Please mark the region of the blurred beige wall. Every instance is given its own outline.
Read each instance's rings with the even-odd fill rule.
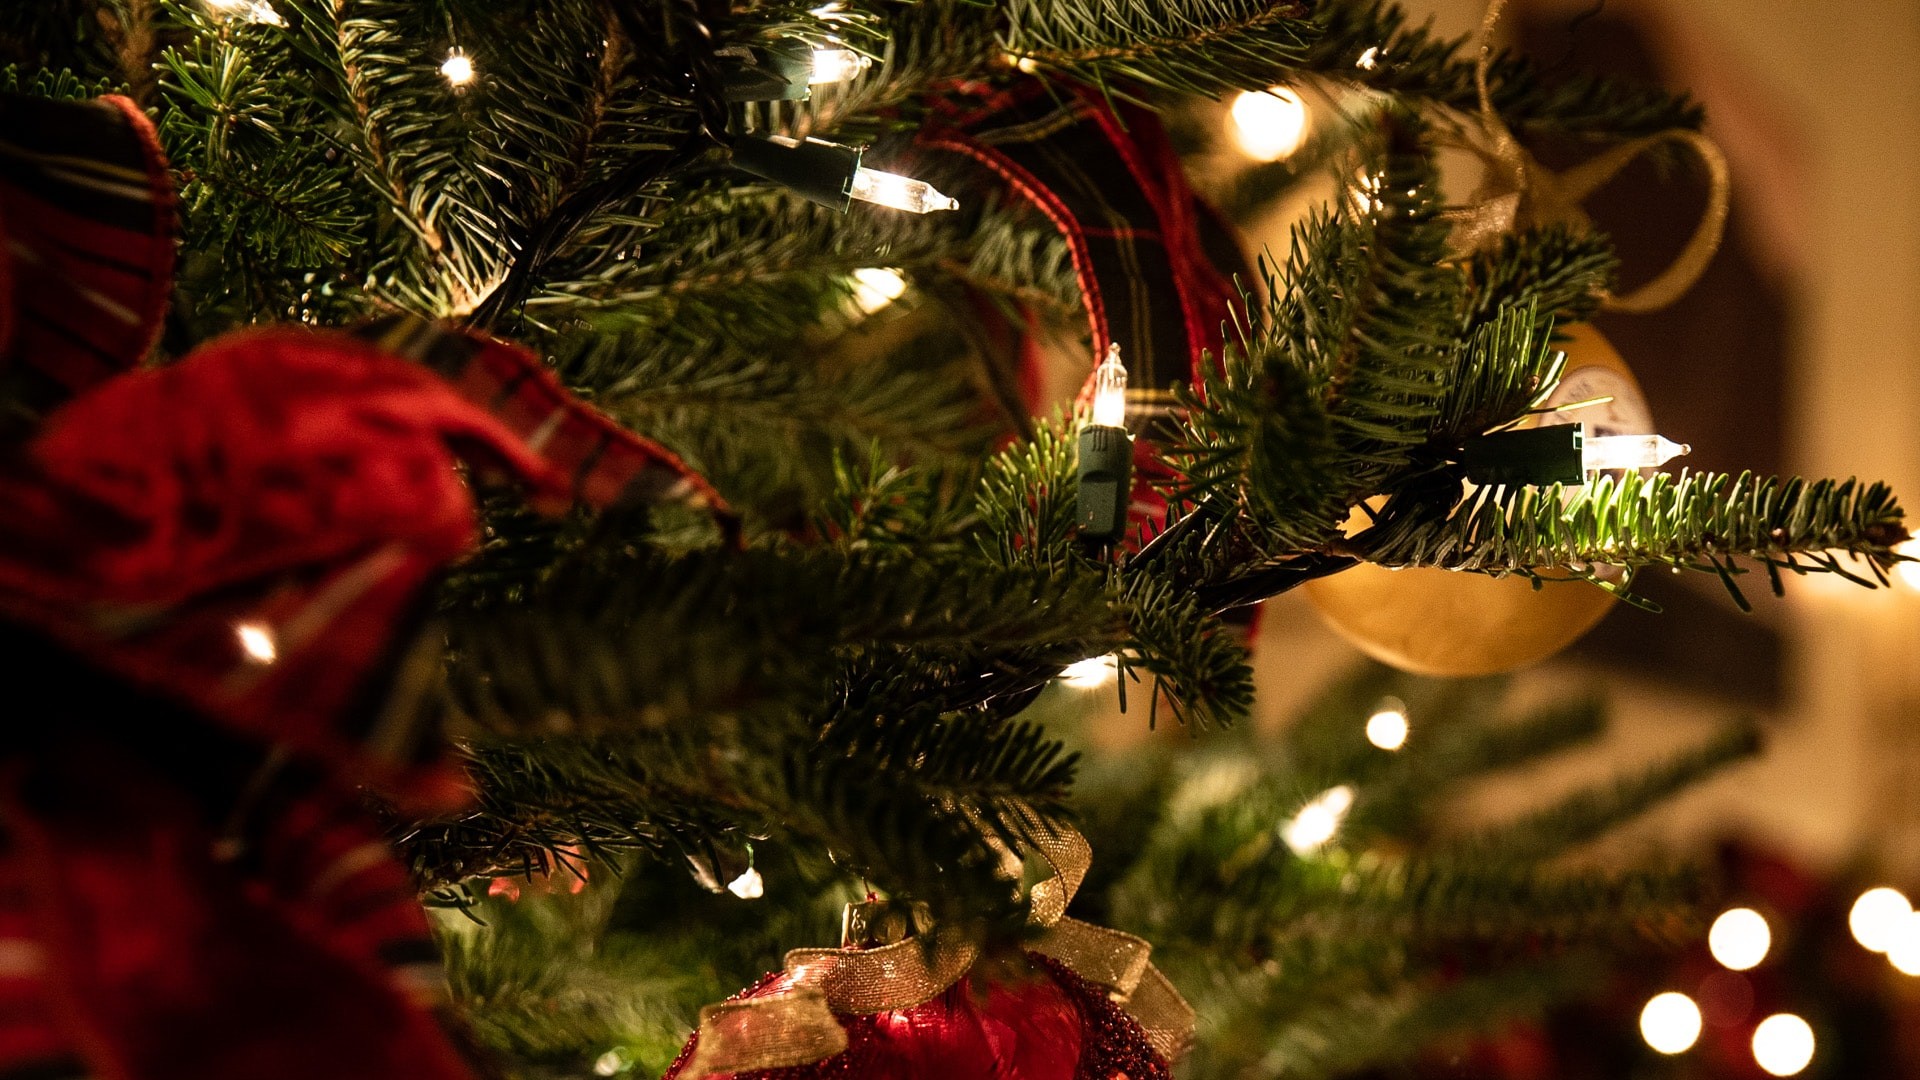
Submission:
[[[1708,106],[1711,131],[1726,145],[1756,251],[1797,298],[1797,333],[1789,374],[1787,467],[1802,474],[1882,478],[1920,508],[1920,4],[1910,0],[1610,0],[1606,13],[1635,15],[1656,28],[1664,60]],[[1829,581],[1791,581],[1785,602],[1755,594],[1756,617],[1776,621],[1789,645],[1785,705],[1764,719],[1772,736],[1765,758],[1700,789],[1617,843],[1629,848],[1735,833],[1761,839],[1821,869],[1861,857],[1906,885],[1920,885],[1920,589],[1869,592]],[[1674,692],[1651,671],[1611,670],[1554,660],[1522,676],[1522,694],[1550,699],[1598,683],[1615,701],[1617,731],[1604,748],[1577,761],[1556,763],[1500,786],[1468,812],[1498,815],[1538,803],[1545,787],[1588,779],[1695,740],[1737,709],[1729,703]],[[1265,717],[1283,717],[1316,680],[1311,672],[1334,672],[1357,655],[1327,632],[1298,596],[1270,604],[1259,655]],[[1406,0],[1415,13],[1430,12],[1441,30],[1464,35],[1477,29],[1483,5],[1473,0]],[[1591,0],[1515,2],[1547,18],[1571,18],[1593,7]]]

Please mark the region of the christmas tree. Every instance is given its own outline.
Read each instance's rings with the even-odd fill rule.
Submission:
[[[1676,272],[1624,292],[1611,246],[1577,211],[1584,182],[1638,153],[1717,162],[1689,99],[1435,37],[1390,3],[1355,0],[834,0],[58,0],[0,14],[0,392],[1,622],[26,700],[4,780],[0,1074],[79,1077],[753,1075],[1168,1076],[1338,1076],[1401,1064],[1590,988],[1619,955],[1678,941],[1705,886],[1686,867],[1570,870],[1556,859],[1758,746],[1744,725],[1667,764],[1469,835],[1445,827],[1446,799],[1476,778],[1591,739],[1604,721],[1591,700],[1508,719],[1497,679],[1436,683],[1372,667],[1337,685],[1281,734],[1251,732],[1247,615],[1272,596],[1369,566],[1436,568],[1638,600],[1637,573],[1710,572],[1743,607],[1742,578],[1831,573],[1883,585],[1907,533],[1892,493],[1875,483],[1655,470],[1683,446],[1580,419],[1613,397],[1568,399],[1565,328],[1602,310],[1664,303],[1718,237],[1725,188]],[[1337,98],[1345,120],[1221,195],[1235,217],[1326,171],[1339,189],[1254,267],[1181,170],[1191,103],[1283,85]],[[1088,749],[1063,670],[1120,695],[1129,723],[1190,732],[1121,751]],[[1470,203],[1449,202],[1436,162],[1443,147],[1477,154],[1488,178]],[[1083,400],[1058,410],[1042,388],[1048,357],[1073,356]],[[1552,175],[1530,149],[1551,142],[1600,164]]]

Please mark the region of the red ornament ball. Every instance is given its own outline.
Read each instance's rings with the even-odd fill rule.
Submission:
[[[843,1053],[809,1065],[729,1074],[732,1080],[1172,1080],[1170,1066],[1154,1049],[1138,1023],[1110,999],[1106,991],[1043,954],[1026,953],[1024,962],[981,963],[940,995],[918,1006],[868,1015],[838,1015],[849,1041]],[[692,1038],[662,1080],[702,1080],[681,1072],[695,1049],[698,1035]],[[785,976],[776,973],[735,999],[752,998],[784,989]]]

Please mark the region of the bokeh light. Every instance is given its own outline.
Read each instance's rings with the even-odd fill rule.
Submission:
[[[1112,654],[1080,660],[1068,666],[1060,672],[1060,680],[1070,686],[1080,689],[1096,689],[1114,681],[1117,675],[1118,667],[1117,657]]]
[[[1849,914],[1849,927],[1856,940],[1864,947],[1875,952],[1885,952],[1892,947],[1902,934],[1913,911],[1909,900],[1897,890],[1889,887],[1876,887],[1865,892],[1854,902]]]
[[[1815,1050],[1815,1036],[1809,1024],[1796,1014],[1784,1013],[1770,1016],[1758,1025],[1753,1035],[1752,1046],[1755,1059],[1762,1069],[1774,1076],[1783,1077],[1797,1075],[1811,1063]]]
[[[1354,790],[1348,785],[1339,785],[1320,794],[1300,809],[1281,829],[1282,840],[1297,854],[1305,855],[1321,848],[1337,834],[1354,800]]]
[[[1711,926],[1708,937],[1709,950],[1717,962],[1734,971],[1745,971],[1758,965],[1768,953],[1771,942],[1770,928],[1765,918],[1758,912],[1749,908],[1735,908],[1722,913]]]
[[[456,88],[463,87],[471,83],[475,77],[475,69],[471,60],[458,49],[451,52],[440,68],[441,74]]]
[[[1668,991],[1656,995],[1645,1004],[1640,1017],[1641,1034],[1649,1046],[1662,1054],[1675,1055],[1690,1049],[1699,1038],[1702,1028],[1702,1015],[1696,1003],[1683,993]]]
[[[1885,951],[1889,962],[1902,973],[1911,976],[1920,976],[1920,912],[1910,912],[1899,924],[1899,928],[1894,931],[1892,942]]]
[[[1372,745],[1383,750],[1396,751],[1403,746],[1409,733],[1409,725],[1404,704],[1394,698],[1387,698],[1380,703],[1369,718],[1366,727],[1366,736]]]
[[[1296,92],[1286,87],[1277,86],[1265,91],[1243,92],[1235,98],[1230,110],[1235,143],[1247,156],[1260,161],[1277,161],[1294,153],[1304,143],[1308,129],[1309,115],[1304,102]]]

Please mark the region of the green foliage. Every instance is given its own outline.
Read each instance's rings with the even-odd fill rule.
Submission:
[[[1434,565],[1465,569],[1516,571],[1530,567],[1565,566],[1578,570],[1597,564],[1683,568],[1717,573],[1743,608],[1746,603],[1734,579],[1747,571],[1734,561],[1745,558],[1764,564],[1776,593],[1784,587],[1780,573],[1834,572],[1865,586],[1886,582],[1886,571],[1896,559],[1891,547],[1907,538],[1902,515],[1888,487],[1856,481],[1818,481],[1685,473],[1603,477],[1576,490],[1490,487],[1477,489],[1456,507],[1437,501],[1354,538],[1371,560],[1394,565]]]
[[[1105,89],[1110,83],[1137,83],[1182,93],[1215,94],[1228,89],[1264,89],[1299,64],[1310,36],[1301,5],[1270,0],[1191,0],[1154,4],[1127,3],[1122,0],[1082,0],[1072,3],[1049,3],[1042,0],[1008,0],[1000,6],[1006,21],[1000,42],[1008,53],[1046,70],[1072,76]]]
[[[1202,1027],[1191,1069],[1194,1076],[1334,1077],[1395,1066],[1440,1039],[1465,1035],[1601,987],[1608,959],[1654,947],[1690,926],[1705,884],[1690,872],[1572,870],[1549,861],[1757,750],[1750,729],[1736,729],[1631,781],[1573,792],[1507,825],[1465,834],[1450,822],[1455,801],[1483,778],[1579,745],[1603,731],[1604,714],[1593,701],[1511,719],[1499,718],[1503,680],[1440,682],[1396,675],[1372,666],[1335,684],[1276,736],[1238,736],[1198,752],[1090,762],[1079,791],[1089,834],[1105,871],[1088,906],[1112,924],[1153,940],[1155,958],[1196,1005]],[[1326,846],[1295,852],[1282,840],[1281,829],[1305,803],[1337,785],[1350,787],[1353,807]],[[1412,734],[1399,753],[1386,754],[1363,741],[1364,717],[1389,697],[1412,717]]]
[[[1592,314],[1616,270],[1605,238],[1554,227],[1464,257],[1450,248],[1426,107],[1477,108],[1468,45],[1436,39],[1389,2],[773,0],[710,18],[714,44],[838,41],[877,60],[861,79],[803,102],[730,107],[730,129],[872,142],[869,161],[917,172],[964,198],[960,214],[829,213],[728,169],[714,106],[687,85],[690,5],[561,0],[269,0],[273,19],[232,18],[195,0],[61,0],[0,11],[0,88],[68,99],[120,87],[153,110],[181,192],[182,256],[169,350],[256,321],[339,325],[398,308],[472,322],[527,341],[573,389],[705,473],[747,519],[746,550],[723,549],[710,526],[664,510],[542,520],[499,493],[486,497],[484,549],[446,578],[429,638],[444,676],[427,703],[457,732],[478,798],[454,818],[391,821],[396,845],[445,913],[451,976],[475,1028],[527,1077],[665,1066],[697,1009],[777,966],[783,947],[830,943],[839,902],[871,890],[928,904],[941,926],[1011,941],[1025,914],[1001,855],[1040,820],[1083,822],[1100,857],[1074,911],[1146,935],[1203,1016],[1197,1075],[1323,1077],[1395,1064],[1428,1043],[1590,985],[1604,952],[1670,934],[1702,886],[1685,872],[1568,872],[1551,861],[1755,749],[1744,727],[1648,771],[1477,833],[1451,828],[1447,802],[1478,778],[1591,740],[1603,724],[1592,701],[1501,722],[1498,685],[1349,679],[1278,738],[1220,732],[1254,707],[1245,647],[1220,616],[1361,560],[1533,575],[1553,566],[1620,591],[1647,565],[1713,571],[1733,587],[1741,565],[1882,579],[1907,531],[1882,486],[1688,474],[1599,480],[1576,491],[1465,487],[1456,460],[1461,440],[1522,420],[1555,386],[1552,325]],[[1302,156],[1252,178],[1228,201],[1251,211],[1313,162],[1339,172],[1336,202],[1308,217],[1240,313],[1226,355],[1183,398],[1165,528],[1110,548],[1077,537],[1073,423],[1028,419],[1007,344],[979,325],[994,310],[1077,329],[1081,299],[1068,247],[1044,216],[1008,202],[997,178],[915,153],[911,137],[959,82],[1005,86],[1022,68],[1144,102],[1306,80],[1376,90],[1381,99]],[[1490,75],[1494,102],[1517,134],[1615,142],[1702,119],[1686,97],[1499,59]],[[1067,663],[1110,654],[1141,724],[1167,713],[1206,735],[1187,752],[1080,758],[1049,686]],[[1312,798],[1345,785],[1354,801],[1334,842],[1294,852],[1278,829]],[[1390,757],[1363,743],[1356,717],[1390,690],[1419,718],[1406,750]],[[586,891],[511,904],[479,897],[477,879],[504,873],[590,881]],[[910,290],[884,309],[859,311],[856,271],[894,269]],[[751,864],[767,879],[759,902],[724,891]],[[457,47],[478,77],[454,87],[439,66]],[[1348,536],[1350,512],[1365,504],[1373,524]]]
[[[1316,6],[1317,33],[1302,67],[1334,78],[1356,82],[1404,100],[1431,101],[1462,112],[1478,113],[1479,105],[1474,76],[1478,44],[1467,38],[1448,40],[1435,37],[1429,24],[1411,25],[1406,10],[1396,4],[1361,0],[1333,0]],[[1552,134],[1611,141],[1638,137],[1673,128],[1698,128],[1703,121],[1702,108],[1683,94],[1674,94],[1652,86],[1623,83],[1582,72],[1554,78],[1525,59],[1503,51],[1497,54],[1488,76],[1493,103],[1505,121],[1521,136]]]

